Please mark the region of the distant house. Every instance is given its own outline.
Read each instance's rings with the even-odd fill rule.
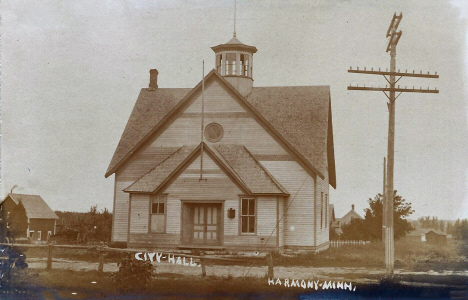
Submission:
[[[32,238],[35,241],[46,241],[48,235],[52,235],[55,234],[55,224],[58,217],[47,204],[39,195],[10,194],[0,203],[1,213],[1,217],[3,221],[1,225],[1,236],[5,236],[8,228],[10,224],[8,222],[8,216],[14,206],[18,205],[20,200],[22,202],[25,209],[29,225],[25,236]]]
[[[421,242],[425,242],[426,241],[426,237],[425,235],[427,230],[423,228],[415,226],[415,230],[412,231],[406,234],[405,238],[408,240],[413,241]]]
[[[431,244],[440,245],[445,245],[447,242],[447,234],[439,230],[436,230],[432,229],[428,231],[427,231],[425,235],[426,241]]]
[[[352,220],[353,219],[363,219],[359,214],[355,212],[354,208],[354,204],[351,205],[352,209],[346,214],[341,218],[338,220],[340,226],[346,225],[350,223]]]
[[[329,204],[329,225],[332,230],[334,230],[336,234],[340,235],[342,232],[340,224],[340,219],[337,219],[335,215],[334,209],[334,205],[333,204]]]

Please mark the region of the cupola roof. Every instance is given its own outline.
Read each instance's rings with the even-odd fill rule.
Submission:
[[[211,47],[212,50],[216,53],[225,50],[241,51],[245,51],[253,54],[257,52],[257,48],[256,47],[247,45],[243,43],[235,36],[233,36],[231,40],[226,43]]]

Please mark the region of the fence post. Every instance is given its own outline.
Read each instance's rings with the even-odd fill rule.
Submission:
[[[47,264],[46,268],[47,270],[51,270],[52,268],[52,244],[49,243],[48,246],[48,253]]]
[[[99,272],[103,272],[104,260],[104,250],[103,252],[101,248],[99,248],[98,251],[99,257],[99,261],[98,270]]]
[[[274,278],[274,268],[272,254],[270,253],[268,253],[267,258],[266,256],[268,267],[268,278]]]
[[[206,276],[206,273],[205,260],[203,257],[200,257],[200,260],[202,272],[202,276]],[[204,256],[203,252],[201,255],[202,256]]]

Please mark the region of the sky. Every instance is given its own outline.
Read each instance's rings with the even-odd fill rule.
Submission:
[[[150,68],[159,69],[158,87],[193,87],[201,80],[203,59],[207,70],[214,68],[214,54],[210,47],[226,42],[232,37],[234,0],[210,1],[155,0],[151,1],[82,0],[78,1],[40,0],[4,0],[0,3],[1,65],[1,193],[4,198],[16,184],[15,193],[40,194],[54,210],[87,211],[93,205],[112,210],[114,179],[104,175],[141,88],[148,87]],[[330,191],[330,202],[335,205],[336,217],[342,217],[355,203],[356,211],[362,215],[368,199],[382,192],[383,159],[387,150],[388,113],[385,94],[377,92],[347,91],[347,85],[381,86],[386,84],[384,77],[347,73],[350,67],[389,68],[390,56],[385,52],[387,44],[386,32],[394,12],[404,13],[399,28],[403,33],[397,48],[397,69],[438,72],[440,79],[401,78],[399,85],[438,88],[439,94],[403,93],[396,102],[395,166],[394,187],[416,210],[412,218],[429,215],[445,219],[468,218],[468,129],[467,124],[468,6],[465,1],[377,1],[373,0],[309,1],[254,1],[238,0],[236,28],[238,39],[259,49],[254,56],[254,86],[293,86],[330,85],[331,91],[337,182],[337,188]]]

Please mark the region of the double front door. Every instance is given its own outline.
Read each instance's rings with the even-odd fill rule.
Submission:
[[[185,243],[196,245],[219,245],[220,243],[221,204],[186,204],[184,211],[184,228],[183,239]]]

